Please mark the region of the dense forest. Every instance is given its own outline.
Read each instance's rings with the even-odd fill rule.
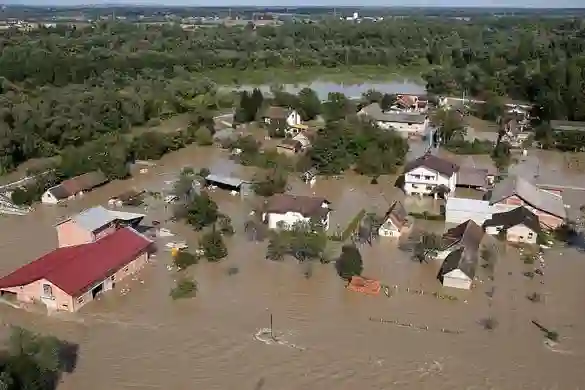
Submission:
[[[7,172],[28,159],[56,155],[65,150],[114,135],[129,134],[131,127],[150,123],[177,113],[190,113],[194,127],[209,122],[215,112],[230,105],[230,99],[217,92],[217,85],[205,78],[206,72],[221,68],[245,77],[245,72],[260,69],[334,68],[367,65],[387,68],[389,72],[409,68],[423,69],[429,92],[436,94],[467,94],[490,100],[501,96],[534,102],[538,108],[538,116],[545,121],[553,119],[585,120],[585,26],[580,20],[532,18],[481,18],[472,22],[449,19],[420,17],[351,25],[340,21],[316,23],[287,23],[278,27],[216,27],[184,31],[178,26],[135,25],[128,23],[103,23],[84,28],[62,27],[29,31],[5,30],[0,34],[0,132],[1,140],[0,171]]]

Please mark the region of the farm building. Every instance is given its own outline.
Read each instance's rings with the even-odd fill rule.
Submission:
[[[488,219],[492,218],[493,208],[489,202],[490,201],[464,198],[450,197],[447,200],[445,208],[445,219],[446,223],[460,224],[468,220],[472,220],[479,225],[481,225]]]
[[[94,242],[73,246],[58,248],[8,275],[0,279],[0,294],[4,297],[27,303],[43,303],[49,310],[76,311],[89,302],[95,299],[100,293],[113,289],[117,282],[138,271],[147,263],[153,242],[131,228],[124,227]]]
[[[45,204],[57,204],[64,201],[72,199],[78,196],[82,196],[84,192],[89,191],[108,182],[107,177],[102,172],[97,171],[93,172],[89,172],[64,181],[57,185],[50,188],[42,194],[41,202]]]

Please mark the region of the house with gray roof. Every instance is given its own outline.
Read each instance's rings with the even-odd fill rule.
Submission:
[[[422,114],[405,112],[385,111],[382,109],[379,103],[371,103],[371,104],[362,108],[357,114],[368,118],[375,122],[381,129],[393,129],[406,136],[416,135],[417,136],[422,136],[426,134],[429,121],[426,115]]]
[[[137,227],[146,215],[113,210],[109,210],[101,206],[96,206],[60,221],[55,226],[57,232],[59,247],[66,247],[94,242],[99,239],[125,226],[133,227]]]
[[[489,196],[490,203],[493,207],[495,213],[508,211],[517,207],[524,206],[538,217],[541,226],[548,229],[554,229],[560,226],[566,221],[567,215],[561,192],[548,189],[540,188],[529,181],[518,176],[510,176],[496,185]]]

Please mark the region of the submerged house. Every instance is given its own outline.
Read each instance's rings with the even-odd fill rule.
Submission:
[[[391,206],[384,216],[383,221],[381,225],[378,230],[379,236],[386,237],[400,237],[405,229],[409,226],[408,215],[404,207],[401,202],[395,201]]]
[[[459,170],[459,166],[452,162],[429,153],[427,153],[420,157],[407,163],[404,168],[404,179],[403,190],[408,195],[433,195],[437,197],[439,187],[444,187],[449,194],[453,194],[457,184],[457,173]]]
[[[41,202],[45,204],[55,204],[78,197],[91,190],[108,182],[107,177],[100,170],[83,174],[64,181],[57,185],[50,188],[41,195]]]
[[[80,213],[59,222],[55,225],[57,231],[58,243],[59,247],[64,247],[90,243],[110,234],[123,227],[127,226],[136,228],[146,215],[141,214],[110,210],[101,206],[97,206],[83,211]]]
[[[330,211],[330,202],[323,198],[319,197],[299,196],[287,194],[276,194],[267,200],[262,217],[270,229],[289,228],[300,221],[309,222],[313,219],[322,222],[325,229],[329,229]]]
[[[536,244],[538,235],[541,231],[539,219],[535,214],[525,207],[521,206],[508,211],[494,214],[491,219],[485,221],[484,226],[487,234],[493,235],[504,234],[507,241],[521,243]]]
[[[300,115],[296,110],[286,107],[270,106],[264,112],[262,116],[264,123],[274,125],[283,130],[285,130],[290,127],[294,127],[302,124],[302,121]]]
[[[427,129],[429,121],[426,115],[416,113],[384,111],[379,103],[371,103],[361,109],[358,113],[358,115],[362,115],[370,119],[376,123],[378,127],[388,130],[389,129],[393,129],[405,136],[414,135],[419,136],[423,136],[427,133]]]
[[[482,228],[474,222],[470,220],[453,228],[448,230],[443,236],[443,241],[444,247],[439,253],[437,257],[444,259],[439,272],[438,278],[445,287],[449,287],[463,289],[470,289],[478,267],[480,246],[484,236],[484,232]]]
[[[148,261],[153,242],[129,227],[124,227],[94,242],[58,248],[6,276],[0,278],[0,296],[28,303],[42,303],[50,310],[76,311],[89,302],[102,292],[113,289],[116,283],[141,269]]]
[[[453,228],[447,230],[442,237],[442,247],[437,255],[437,259],[444,259],[452,252],[462,247],[473,248],[479,248],[484,236],[483,228],[473,221],[469,220]]]
[[[468,250],[465,246],[450,253],[443,262],[438,277],[444,287],[448,287],[462,289],[470,289],[476,273],[479,261],[479,253],[475,250]]]
[[[560,192],[549,189],[540,188],[528,181],[518,176],[510,176],[503,181],[498,183],[494,188],[489,198],[490,203],[493,207],[494,213],[508,211],[517,207],[524,206],[538,217],[541,226],[550,229],[554,229],[560,226],[565,222],[567,215],[562,196]]]

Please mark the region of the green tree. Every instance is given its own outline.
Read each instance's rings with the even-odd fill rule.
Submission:
[[[203,193],[199,195],[195,194],[192,198],[190,202],[186,204],[186,221],[196,230],[200,230],[204,227],[215,223],[219,215],[217,204],[211,199],[207,193]]]
[[[208,128],[204,127],[200,127],[195,133],[195,139],[198,144],[202,146],[205,146],[212,145],[213,141],[213,136],[211,132]]]
[[[186,269],[192,265],[197,264],[199,260],[198,256],[197,256],[185,251],[179,251],[175,257],[173,259],[173,263],[179,270],[183,270]]]
[[[227,257],[228,253],[227,249],[223,240],[223,238],[219,231],[216,230],[215,225],[213,225],[212,229],[208,232],[203,235],[200,240],[200,246],[203,251],[204,255],[208,260],[210,262],[217,262],[226,257]]]
[[[197,282],[193,279],[186,277],[181,277],[176,281],[176,286],[171,289],[170,294],[171,298],[174,300],[187,298],[191,298],[196,296],[198,291],[198,286]]]
[[[284,193],[286,189],[287,185],[287,173],[282,170],[278,169],[274,169],[267,173],[265,177],[255,181],[253,185],[253,189],[256,194],[260,196],[268,197],[273,195],[277,193]]]
[[[387,94],[387,93],[382,96],[382,98],[379,103],[381,108],[385,111],[389,110],[396,101],[396,95],[392,94]]]
[[[231,219],[228,215],[221,214],[218,219],[218,223],[220,231],[222,234],[230,236],[234,234],[234,228],[233,228]]]
[[[355,245],[346,245],[342,247],[342,252],[340,256],[337,260],[335,264],[336,269],[338,274],[342,279],[346,280],[350,280],[354,276],[361,276],[363,269],[363,263],[361,255],[359,251]]]
[[[316,92],[310,88],[304,88],[299,91],[298,96],[299,111],[303,121],[314,120],[321,112],[321,102]]]

